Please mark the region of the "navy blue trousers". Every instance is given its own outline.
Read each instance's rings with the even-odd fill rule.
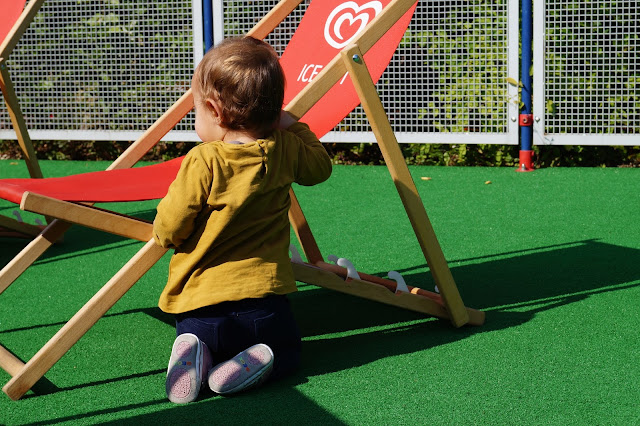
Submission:
[[[274,353],[274,368],[268,381],[278,379],[294,372],[300,364],[301,338],[287,296],[275,295],[257,299],[247,299],[231,302],[225,302],[176,315],[176,334],[193,333],[207,345],[211,353],[214,366],[233,357],[254,344],[263,343],[269,346]]]

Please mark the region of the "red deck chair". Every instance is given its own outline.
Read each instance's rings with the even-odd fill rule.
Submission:
[[[432,229],[376,92],[374,83],[382,74],[407,27],[415,7],[414,0],[393,0],[350,2],[328,0],[311,4],[282,57],[288,83],[285,108],[294,116],[308,122],[319,136],[331,129],[361,101],[389,166],[441,295],[406,286],[400,292],[400,283],[360,273],[354,279],[344,267],[325,263],[293,192],[290,220],[307,258],[307,263],[298,260],[293,265],[298,280],[440,317],[451,319],[454,325],[481,324],[484,318],[482,313],[464,306]],[[148,270],[165,254],[166,250],[154,245],[151,223],[91,207],[92,203],[100,201],[127,201],[163,197],[178,169],[181,158],[153,166],[130,169],[132,165],[193,107],[190,90],[170,109],[106,171],[43,181],[12,179],[0,181],[0,196],[19,204],[22,209],[57,217],[63,221],[55,220],[0,273],[0,293],[72,223],[78,224],[147,242],[142,249],[71,318],[26,364],[0,345],[0,365],[13,377],[2,390],[13,399],[18,399],[36,383],[131,287]],[[262,39],[299,4],[301,0],[283,0],[248,34]],[[125,192],[120,185],[103,185],[122,179],[129,183],[144,178],[159,183],[150,191],[146,183],[142,192],[129,185]],[[318,46],[318,37],[324,34],[334,42],[329,49],[308,49],[308,45]],[[308,85],[309,64],[320,64],[313,70],[323,69]],[[82,191],[68,188],[82,182],[90,182],[90,188]],[[348,70],[352,78],[342,79]]]

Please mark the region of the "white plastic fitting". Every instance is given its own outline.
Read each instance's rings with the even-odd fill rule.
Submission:
[[[349,278],[356,279],[360,280],[360,277],[356,269],[352,263],[348,259],[344,258],[339,258],[334,255],[329,255],[327,258],[328,260],[333,262],[342,267],[347,269],[347,277]]]
[[[397,282],[396,291],[396,293],[402,292],[409,293],[409,289],[408,288],[405,281],[400,273],[396,271],[389,271],[387,275],[391,279]]]
[[[290,244],[289,249],[290,253],[291,251],[291,262],[299,264],[303,264],[304,262],[299,252],[295,246]]]

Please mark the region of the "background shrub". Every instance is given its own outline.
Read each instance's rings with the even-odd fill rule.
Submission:
[[[462,144],[457,145],[441,144],[401,144],[401,148],[408,165],[518,167],[519,146],[511,145],[506,146],[482,144],[478,145]],[[612,146],[534,146],[534,162],[537,167],[640,167],[640,147]],[[39,159],[92,161],[97,160],[114,160],[129,146],[129,142],[115,141],[78,142],[60,141],[33,141]],[[377,145],[368,143],[352,144],[331,143],[324,145],[336,164],[363,165],[383,165],[384,161]],[[144,157],[144,161],[161,161],[185,155],[195,144],[182,142],[174,143],[161,142]],[[0,159],[18,159],[22,156],[16,141],[0,141]]]

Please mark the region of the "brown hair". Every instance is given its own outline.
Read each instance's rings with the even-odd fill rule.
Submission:
[[[249,132],[258,137],[265,137],[278,124],[284,96],[285,77],[276,53],[267,43],[250,37],[226,39],[205,54],[194,74],[194,89],[199,90],[202,98],[214,98],[222,108],[222,125],[231,130],[241,130]]]

